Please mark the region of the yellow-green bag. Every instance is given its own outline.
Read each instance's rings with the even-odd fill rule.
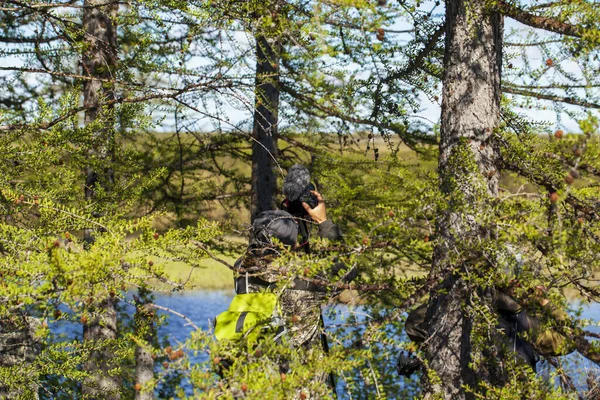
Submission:
[[[250,342],[255,342],[260,335],[261,331],[271,329],[282,326],[282,322],[278,308],[278,299],[276,294],[269,292],[263,292],[261,293],[255,293],[239,294],[235,296],[230,305],[228,310],[220,314],[216,317],[214,333],[216,338],[220,341],[224,340],[237,341],[245,338]]]

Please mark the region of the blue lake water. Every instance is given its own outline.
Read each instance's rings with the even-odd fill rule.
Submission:
[[[156,293],[154,302],[158,305],[174,310],[184,315],[202,330],[209,329],[212,319],[221,312],[227,309],[234,295],[233,291],[202,291],[167,294]],[[163,325],[159,329],[159,335],[166,338],[173,347],[185,341],[194,329],[187,321],[180,317],[164,311],[159,311],[160,314],[169,314],[168,323]],[[585,388],[585,375],[590,369],[597,370],[598,366],[576,353],[558,359],[576,379],[575,384],[580,388]],[[62,333],[69,337],[80,339],[81,329],[79,324],[74,325],[65,323],[52,327],[55,333]],[[583,313],[582,317],[596,320],[600,320],[600,304],[583,305]],[[551,368],[541,361],[538,365],[538,373],[542,375],[548,375]],[[191,362],[199,362],[206,361],[207,355],[199,354],[191,358]],[[587,330],[600,334],[600,328],[596,326],[588,326]],[[326,325],[338,322],[326,316],[325,321]],[[345,398],[342,387],[338,385],[340,398]],[[344,311],[346,306],[335,306]],[[131,314],[133,314],[133,307],[131,307]],[[355,310],[360,313],[360,309]]]
[[[234,291],[207,291],[205,292],[191,292],[169,295],[157,295],[155,303],[178,311],[185,315],[202,329],[208,329],[210,319],[226,309],[234,295]],[[575,352],[565,357],[559,357],[559,361],[573,377],[578,388],[586,389],[585,380],[588,370],[598,371],[598,366]],[[168,325],[162,328],[162,333],[169,336],[171,343],[175,344],[185,340],[193,328],[187,325],[186,321],[171,314]],[[583,313],[581,317],[600,321],[600,303],[582,305]],[[546,377],[554,369],[544,362],[539,362],[538,367],[538,374]],[[585,330],[600,333],[600,326],[588,326]],[[325,316],[326,325],[337,322]],[[344,398],[342,390],[338,390],[340,397]],[[579,308],[579,304],[574,304],[573,309]],[[336,307],[345,308],[341,305]]]
[[[235,294],[233,290],[231,291],[207,291],[187,292],[179,294],[157,294],[154,303],[161,306],[174,310],[184,315],[188,318],[201,329],[206,330],[212,322],[210,320],[220,313],[226,310]],[[172,344],[185,341],[194,328],[189,325],[186,320],[167,312],[159,311],[159,313],[169,315],[169,321],[168,325],[161,327],[162,333],[168,335]]]

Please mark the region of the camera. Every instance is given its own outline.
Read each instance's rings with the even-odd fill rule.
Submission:
[[[304,189],[301,193],[298,198],[292,201],[286,198],[283,203],[285,209],[291,214],[295,216],[306,216],[307,214],[302,204],[303,202],[309,205],[310,208],[315,208],[318,204],[318,200],[316,196],[310,190],[316,190],[314,184],[310,183],[304,187]]]
[[[304,202],[306,203],[311,207],[309,208],[314,208],[318,205],[318,201],[317,196],[310,192],[312,191],[316,191],[316,189],[313,183],[309,183],[305,188],[304,192],[301,195],[299,199],[300,203]]]

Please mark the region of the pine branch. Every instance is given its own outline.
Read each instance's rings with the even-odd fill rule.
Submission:
[[[45,10],[49,9],[62,8],[85,9],[90,9],[99,8],[115,4],[125,4],[127,3],[118,0],[114,0],[99,4],[87,5],[81,5],[70,3],[27,3],[19,1],[14,0],[10,0],[6,3],[16,4],[20,7],[4,7],[0,8],[0,12],[1,11],[11,12],[20,11],[24,8],[33,9],[43,9]]]
[[[581,38],[584,32],[582,28],[548,17],[539,16],[528,12],[504,1],[499,1],[497,4],[497,8],[499,12],[528,26],[544,30],[569,36]]]
[[[590,84],[579,84],[575,85],[561,84],[537,85],[526,85],[510,84],[510,87],[514,89],[559,89],[563,90],[574,89],[584,89],[600,87],[600,83],[592,83]]]
[[[7,43],[29,43],[33,44],[44,43],[50,43],[54,41],[64,39],[58,36],[37,38],[31,37],[20,37],[0,36],[0,42]]]
[[[579,400],[584,400],[584,398],[578,393],[576,388],[571,377],[565,373],[564,369],[558,364],[557,360],[553,357],[546,357],[546,359],[550,365],[551,365],[555,368],[562,383],[562,384],[572,392],[577,394]]]
[[[384,122],[369,118],[363,118],[341,112],[340,110],[333,106],[328,106],[321,104],[316,100],[307,95],[303,94],[288,86],[283,86],[281,90],[299,101],[311,106],[311,109],[304,108],[303,111],[310,115],[321,118],[325,116],[329,116],[341,119],[341,120],[357,124],[377,127],[379,129],[397,133],[409,147],[413,148],[415,140],[410,137],[410,132],[404,129],[404,125]],[[424,135],[420,138],[423,143],[428,143],[432,144],[436,143],[434,137]]]
[[[403,70],[394,73],[390,75],[383,80],[383,83],[387,83],[393,80],[401,79],[402,78],[408,76],[423,65],[424,59],[434,50],[446,28],[446,24],[441,24],[436,30],[430,38],[426,45],[416,57],[412,59],[408,66]]]
[[[537,99],[541,99],[575,105],[583,107],[590,108],[600,109],[600,104],[588,102],[571,97],[562,96],[545,94],[537,92],[529,91],[509,86],[503,85],[501,90],[505,93],[508,93],[518,95],[532,97],[536,97]]]
[[[526,43],[505,42],[504,41],[504,46],[517,47],[539,46],[550,45],[548,44],[558,43],[562,43],[562,40],[545,40],[547,41],[542,41]]]
[[[212,89],[225,88],[232,86],[227,82],[222,85],[215,85],[213,80],[208,82],[200,82],[195,84],[191,84],[179,89],[173,93],[159,93],[136,97],[121,97],[104,102],[104,106],[111,106],[117,104],[132,104],[162,99],[169,99],[178,100],[178,97],[193,90],[200,88],[208,88]],[[82,106],[68,111],[63,115],[45,123],[39,123],[0,125],[0,131],[6,131],[22,129],[48,129],[58,124],[91,107],[86,107]]]
[[[115,84],[116,83],[129,86],[137,86],[142,87],[145,86],[141,83],[129,82],[125,82],[114,79],[105,79],[88,75],[82,75],[73,73],[61,72],[54,71],[46,69],[38,68],[15,67],[9,66],[0,66],[0,71],[14,71],[24,73],[38,73],[67,78],[71,78],[83,81],[96,81]]]

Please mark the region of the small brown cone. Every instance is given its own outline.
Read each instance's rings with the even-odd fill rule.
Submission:
[[[554,135],[556,137],[554,138],[560,139],[562,138],[564,133],[562,129],[561,131],[560,129],[556,131]]]
[[[569,185],[571,185],[574,181],[574,179],[572,175],[571,174],[567,174],[564,179],[565,183]]]

